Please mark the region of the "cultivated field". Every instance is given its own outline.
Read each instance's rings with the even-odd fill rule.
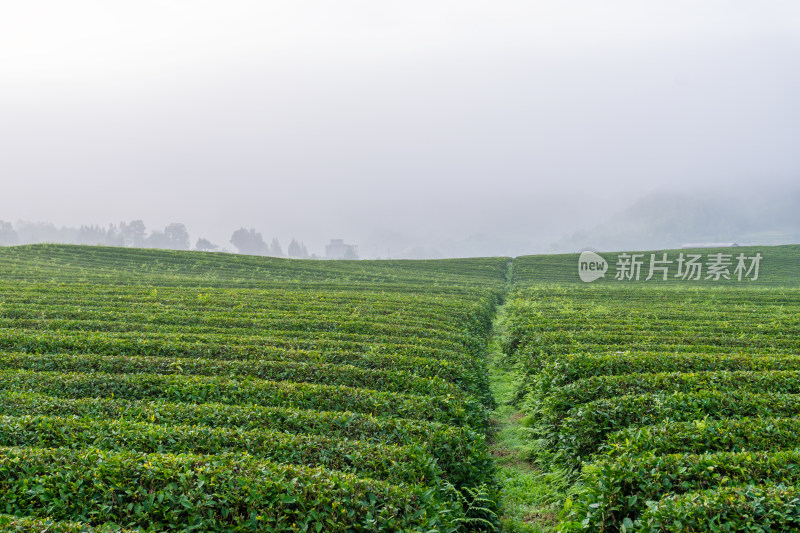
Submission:
[[[490,526],[495,519],[497,489],[485,439],[487,408],[491,405],[483,356],[496,301],[505,284],[506,259],[475,259],[429,262],[313,262],[212,254],[47,245],[0,249],[0,510],[6,530],[77,531],[82,528],[219,531],[456,531]]]
[[[302,261],[221,254],[36,244],[0,250],[0,531],[492,531],[501,526],[537,531],[536,517],[514,526],[501,508],[506,494],[497,480],[487,357],[490,336],[502,347],[501,365],[516,384],[515,406],[543,454],[526,475],[550,467],[567,473],[574,486],[564,499],[559,529],[593,531],[728,531],[754,524],[772,532],[800,526],[800,246],[726,250],[751,258],[762,252],[760,271],[734,271],[735,255],[727,277],[666,275],[645,280],[649,252],[642,255],[642,278],[609,275],[586,284],[578,279],[578,255],[421,261]],[[628,255],[603,254],[610,264],[622,264]]]
[[[555,462],[577,475],[576,493],[569,499],[561,517],[563,529],[595,531],[781,531],[800,527],[800,417],[800,246],[761,248],[764,258],[759,279],[684,279],[615,280],[612,275],[589,285],[576,280],[577,255],[517,258],[512,269],[516,285],[505,308],[503,342],[505,356],[521,373],[517,397],[528,424],[555,455]],[[721,252],[753,254],[753,249],[734,249]],[[618,254],[607,254],[611,264]]]

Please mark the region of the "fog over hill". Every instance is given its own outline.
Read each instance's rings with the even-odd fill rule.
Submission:
[[[800,243],[800,186],[783,185],[747,190],[656,191],[641,197],[621,208],[608,208],[610,204],[581,197],[564,203],[571,207],[557,212],[544,209],[545,217],[522,209],[512,215],[517,218],[516,224],[502,218],[466,233],[451,229],[453,236],[441,236],[434,227],[428,233],[420,232],[414,224],[368,233],[358,242],[360,258],[400,258],[415,259],[486,256],[516,256],[543,253],[567,253],[589,248],[606,251],[678,248],[683,244],[718,242],[760,245]],[[178,222],[131,237],[131,223],[74,227],[58,227],[51,223],[18,222],[14,225],[0,220],[0,245],[52,242],[177,249],[192,249],[234,252],[241,251],[228,240],[214,244]],[[263,248],[245,252],[262,255],[325,258],[324,248],[306,250],[301,241],[293,238],[284,240],[265,234]]]
[[[730,243],[762,245],[800,243],[800,187],[785,186],[780,188],[686,192],[654,192],[639,199],[628,207],[613,214],[601,223],[576,232],[553,243],[549,250],[554,252],[573,252],[585,248],[613,251],[623,250],[677,248],[686,243]]]

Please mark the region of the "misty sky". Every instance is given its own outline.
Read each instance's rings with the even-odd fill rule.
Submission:
[[[238,1],[166,0],[137,2],[30,0],[5,3],[0,14],[0,220],[43,220],[72,225],[143,219],[152,230],[173,221],[184,222],[192,234],[225,245],[233,229],[252,226],[268,237],[303,239],[317,253],[329,238],[337,237],[382,251],[404,235],[424,244],[440,239],[467,239],[477,234],[515,241],[509,254],[580,228],[658,189],[724,188],[729,191],[774,182],[800,181],[800,2],[794,1],[408,1]]]

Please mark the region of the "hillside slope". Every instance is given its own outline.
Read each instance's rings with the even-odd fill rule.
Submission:
[[[800,403],[800,246],[644,251],[641,278],[614,275],[619,259],[633,257],[637,252],[599,254],[610,265],[606,276],[584,283],[579,276],[579,254],[515,258],[512,269],[514,286],[503,309],[501,335],[505,365],[517,372],[516,406],[526,415],[526,422],[554,472],[572,472],[574,497],[563,496],[562,531],[713,531],[720,523],[737,529],[753,523],[767,530],[794,530],[800,523],[794,488],[799,467],[797,428]],[[650,255],[668,260],[697,253],[706,261],[719,255],[745,258],[762,255],[758,279],[744,271],[740,281],[731,266],[728,280],[702,261],[704,269],[696,280],[659,273],[647,280]]]
[[[300,261],[218,254],[53,245],[0,248],[0,376],[0,501],[6,511],[36,525],[37,520],[64,523],[63,528],[116,526],[160,530],[192,528],[205,531],[371,531],[375,530],[448,531],[491,528],[496,519],[496,483],[486,443],[487,410],[492,404],[485,368],[485,351],[494,309],[505,283],[506,258],[429,261],[344,262]]]

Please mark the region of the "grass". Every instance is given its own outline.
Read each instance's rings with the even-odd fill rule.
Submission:
[[[558,521],[558,514],[570,486],[566,472],[549,467],[548,453],[525,425],[524,415],[512,403],[518,377],[514,370],[504,366],[499,344],[495,339],[490,346],[490,361],[489,366],[490,386],[498,406],[491,415],[493,430],[490,442],[490,449],[498,467],[497,477],[502,486],[501,499],[503,514],[501,521],[503,530],[508,533],[535,533],[555,531]]]

